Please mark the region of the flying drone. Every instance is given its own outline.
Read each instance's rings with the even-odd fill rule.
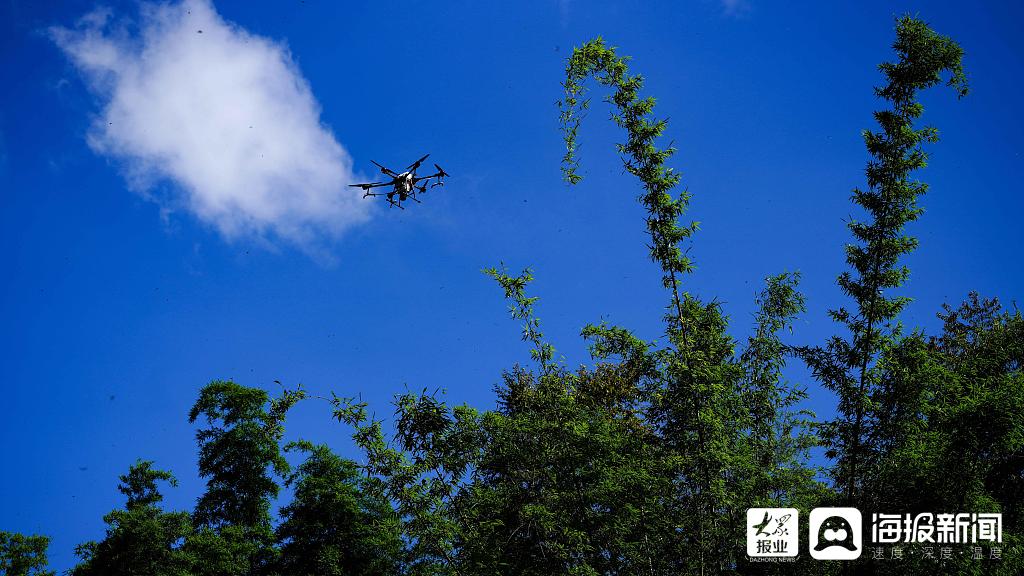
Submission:
[[[402,202],[410,199],[420,204],[420,201],[416,195],[425,193],[428,189],[444,185],[443,178],[450,176],[439,165],[434,164],[437,172],[427,176],[417,176],[416,172],[422,162],[428,158],[429,154],[424,156],[409,166],[404,172],[398,173],[376,162],[372,161],[382,172],[392,180],[378,182],[354,184],[348,186],[362,188],[364,192],[363,197],[385,196],[390,206],[404,209]],[[373,192],[372,188],[392,186],[392,189],[386,192]],[[432,178],[435,182],[429,182]]]

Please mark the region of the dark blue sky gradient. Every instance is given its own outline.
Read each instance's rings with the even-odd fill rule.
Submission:
[[[501,370],[529,357],[496,286],[478,271],[487,265],[534,266],[539,313],[548,336],[571,365],[589,361],[578,329],[601,318],[658,339],[665,298],[656,267],[647,260],[637,183],[623,172],[612,143],[622,140],[597,89],[582,135],[583,184],[569,190],[560,180],[561,144],[555,104],[570,48],[599,34],[633,58],[679,151],[673,161],[693,195],[691,216],[703,223],[691,252],[699,269],[685,284],[694,294],[723,301],[737,338],[746,338],[762,277],[785,270],[801,270],[809,307],[789,341],[817,344],[836,330],[824,312],[844,302],[833,280],[842,271],[850,188],[862,184],[866,157],[859,130],[872,126],[876,64],[889,58],[894,15],[915,12],[962,43],[974,93],[959,103],[948,89],[927,93],[924,120],[942,131],[922,180],[931,183],[923,218],[909,229],[921,240],[904,293],[916,298],[903,318],[908,327],[936,328],[935,311],[975,290],[1011,301],[1023,292],[1020,173],[1024,124],[1019,102],[1024,74],[1020,3],[907,2],[779,3],[752,0],[746,10],[730,15],[717,2],[468,2],[345,5],[321,1],[217,2],[221,15],[254,33],[285,41],[323,109],[322,118],[367,174],[372,160],[402,166],[427,152],[454,175],[445,189],[405,212],[382,210],[332,248],[339,263],[328,268],[291,247],[226,240],[185,212],[162,219],[158,206],[127,189],[117,164],[90,151],[84,137],[98,105],[61,53],[41,32],[49,25],[70,25],[94,3],[5,1],[0,7],[0,350],[4,468],[0,478],[0,529],[51,534],[55,567],[71,567],[73,545],[102,535],[102,515],[121,504],[115,479],[139,456],[177,473],[182,485],[166,494],[169,508],[189,509],[202,490],[188,410],[202,384],[219,377],[273,389],[275,379],[320,393],[361,394],[385,415],[390,396],[404,388],[447,388],[450,400],[489,408]],[[289,437],[326,441],[351,456],[346,431],[320,402],[297,407],[289,421]],[[813,409],[827,415],[832,398],[811,383]],[[135,13],[131,2],[112,4],[117,12]]]

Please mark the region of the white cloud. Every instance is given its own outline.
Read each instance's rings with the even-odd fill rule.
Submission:
[[[88,144],[97,152],[120,161],[131,187],[154,198],[167,211],[185,209],[216,228],[226,237],[280,238],[317,253],[325,240],[337,238],[348,228],[368,218],[368,204],[346,184],[356,181],[349,155],[320,120],[320,106],[284,45],[252,34],[220,17],[208,0],[186,0],[177,4],[143,4],[136,23],[115,19],[108,10],[97,10],[83,17],[73,29],[58,27],[50,29],[51,37],[81,72],[103,106],[88,135]],[[171,181],[173,194],[150,194],[158,183]]]

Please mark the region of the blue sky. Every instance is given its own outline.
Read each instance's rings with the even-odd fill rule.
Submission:
[[[0,360],[6,469],[0,476],[0,529],[51,534],[54,566],[69,568],[74,544],[102,535],[102,515],[122,503],[115,480],[139,456],[177,473],[182,485],[167,494],[170,508],[188,509],[202,489],[187,412],[202,384],[219,377],[272,389],[274,380],[363,397],[387,414],[390,395],[405,388],[446,388],[451,400],[488,408],[502,369],[529,357],[497,289],[479,270],[503,261],[514,269],[532,265],[544,330],[571,365],[588,361],[577,331],[586,323],[605,319],[657,339],[665,297],[646,251],[636,184],[624,173],[611,145],[620,139],[597,92],[583,131],[583,183],[570,190],[560,180],[556,107],[565,59],[573,46],[599,34],[634,58],[680,151],[673,161],[693,195],[692,217],[703,222],[691,253],[699,269],[687,284],[694,293],[723,301],[738,339],[749,333],[755,292],[766,274],[800,269],[809,305],[790,341],[815,344],[835,331],[824,311],[843,302],[833,280],[842,271],[850,188],[862,184],[866,155],[858,132],[870,124],[877,63],[889,58],[894,14],[915,12],[964,45],[973,94],[959,103],[945,90],[925,95],[925,119],[943,134],[920,178],[931,184],[924,217],[910,228],[922,245],[912,257],[906,325],[935,329],[940,303],[960,301],[970,289],[1011,302],[1023,292],[1020,174],[1024,120],[1016,103],[1024,76],[1021,5],[994,3],[968,9],[954,2],[770,3],[753,0],[678,2],[469,2],[350,5],[319,1],[192,3],[206,29],[201,36],[174,6],[161,12],[130,2],[43,3],[6,0],[0,7],[0,267]],[[454,177],[424,203],[399,212],[354,197],[344,183],[374,174],[370,159],[399,167],[428,152]],[[329,442],[349,455],[345,429],[331,421],[325,405],[301,405],[289,420],[289,436]],[[833,401],[811,383],[813,408],[827,415]]]

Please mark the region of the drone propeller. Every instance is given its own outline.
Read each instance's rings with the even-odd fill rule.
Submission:
[[[380,168],[381,172],[387,175],[396,178],[397,174],[388,168],[380,164],[375,161],[371,160],[371,162]]]
[[[407,168],[410,170],[416,170],[419,166],[425,159],[429,157],[429,153],[412,164]]]
[[[347,186],[351,187],[355,187],[363,189],[365,191],[375,187],[386,186],[391,184],[391,182],[375,182],[371,183],[365,183],[351,184]]]
[[[435,163],[434,165],[437,170],[438,171],[437,176],[442,177],[446,177],[450,175],[444,171],[439,165]]]

